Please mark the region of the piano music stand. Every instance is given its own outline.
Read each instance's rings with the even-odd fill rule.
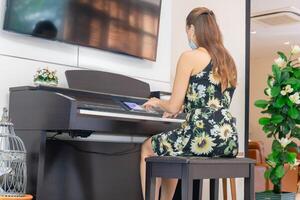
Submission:
[[[149,98],[150,94],[150,88],[149,84],[139,80],[129,77],[122,75],[106,72],[101,71],[83,70],[69,70],[65,72],[69,88],[76,89],[85,90],[104,93],[112,94],[129,96],[145,98]],[[117,80],[117,82],[114,81]]]

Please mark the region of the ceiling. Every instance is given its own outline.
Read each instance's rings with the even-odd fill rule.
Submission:
[[[275,26],[267,25],[252,19],[251,22],[251,31],[256,32],[255,34],[251,33],[251,59],[259,59],[266,58],[268,59],[277,57],[276,52],[280,50],[285,52],[290,51],[291,45],[300,44],[300,22]],[[252,16],[262,12],[266,12],[270,10],[279,9],[289,7],[294,7],[300,10],[300,0],[263,0],[265,1],[257,0],[251,0],[251,14]],[[291,44],[283,44],[288,42]]]

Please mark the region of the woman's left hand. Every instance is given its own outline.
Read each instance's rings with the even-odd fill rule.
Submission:
[[[151,110],[156,107],[159,107],[160,101],[160,99],[153,97],[154,98],[150,98],[147,102],[143,104],[143,107],[147,110]]]

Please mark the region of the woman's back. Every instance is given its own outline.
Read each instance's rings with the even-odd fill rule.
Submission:
[[[233,87],[228,88],[222,91],[219,78],[214,75],[212,67],[212,61],[210,61],[208,65],[204,67],[202,71],[190,77],[188,88],[186,93],[184,105],[185,105],[185,112],[188,112],[194,109],[206,107],[212,107],[216,109],[226,108],[227,109],[229,108],[231,101],[235,88]]]

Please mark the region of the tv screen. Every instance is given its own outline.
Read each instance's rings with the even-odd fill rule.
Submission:
[[[161,5],[161,0],[7,0],[7,6],[5,16],[4,29],[10,31],[48,39],[61,41],[74,44],[107,50],[120,53],[151,60],[156,60],[159,24]]]

